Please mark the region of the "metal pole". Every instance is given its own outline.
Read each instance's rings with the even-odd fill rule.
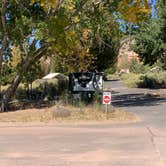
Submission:
[[[107,115],[108,112],[108,104],[104,104],[106,105],[106,110],[105,111]]]

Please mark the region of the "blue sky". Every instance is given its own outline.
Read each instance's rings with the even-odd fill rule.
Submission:
[[[152,6],[152,17],[154,18],[155,17],[155,13],[156,9],[155,10],[156,4],[156,0],[151,0]]]

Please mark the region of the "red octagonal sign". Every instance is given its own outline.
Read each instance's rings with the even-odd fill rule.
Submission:
[[[103,104],[111,104],[111,92],[103,92]]]

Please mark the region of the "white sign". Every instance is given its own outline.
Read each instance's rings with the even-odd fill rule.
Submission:
[[[103,92],[103,104],[107,104],[105,105],[111,104],[111,92]]]

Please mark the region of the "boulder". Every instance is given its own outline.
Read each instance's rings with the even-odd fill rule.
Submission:
[[[53,116],[56,117],[64,118],[65,117],[69,117],[71,114],[69,110],[60,108],[54,108],[53,112]]]

